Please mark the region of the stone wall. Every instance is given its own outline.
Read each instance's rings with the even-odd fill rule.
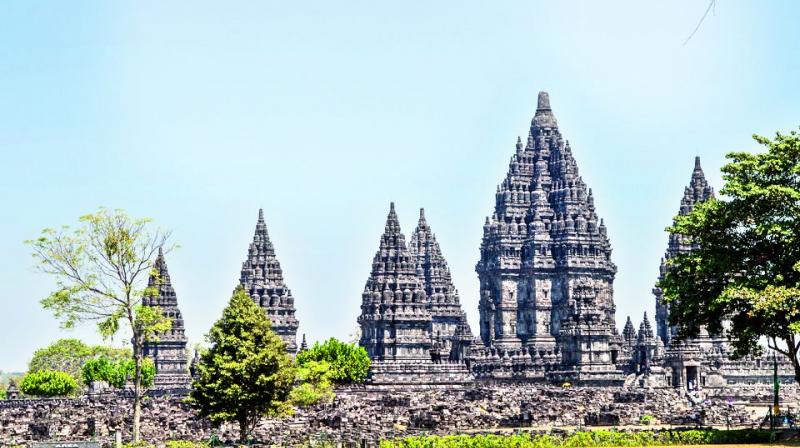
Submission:
[[[293,416],[280,420],[264,420],[255,431],[259,441],[285,445],[305,443],[312,439],[341,441],[347,443],[372,443],[382,438],[423,433],[443,434],[469,431],[490,431],[506,428],[528,428],[534,430],[580,426],[620,426],[637,424],[642,415],[652,415],[661,424],[694,425],[698,419],[709,425],[751,425],[757,417],[747,412],[744,405],[754,399],[760,401],[769,396],[768,388],[753,388],[740,392],[719,390],[701,405],[695,405],[672,389],[649,390],[616,388],[579,388],[567,389],[508,384],[504,385],[480,385],[456,390],[443,388],[411,391],[352,388],[338,390],[334,403],[296,412]],[[130,423],[130,398],[117,395],[98,395],[71,399],[53,399],[0,401],[0,445],[19,444],[35,440],[86,440],[93,437],[108,445],[113,440],[115,430],[120,429],[127,439]],[[237,430],[231,424],[213,431],[208,421],[197,417],[181,396],[165,394],[148,398],[144,403],[142,433],[146,440],[157,443],[172,439],[208,440],[214,432],[224,441],[237,439]],[[797,406],[799,397],[795,388],[782,390],[784,402]]]

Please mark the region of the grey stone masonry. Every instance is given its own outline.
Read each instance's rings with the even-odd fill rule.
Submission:
[[[157,340],[146,342],[143,348],[143,356],[153,358],[156,369],[156,375],[154,381],[154,386],[171,388],[180,387],[189,387],[190,381],[187,348],[187,341],[183,317],[178,307],[177,296],[173,287],[163,252],[161,248],[155,261],[153,271],[148,282],[148,289],[155,293],[145,295],[142,300],[143,306],[158,307],[165,316],[171,319],[171,329],[157,335]]]
[[[480,336],[487,349],[495,350],[561,371],[559,375],[590,383],[592,375],[603,382],[621,381],[621,374],[613,363],[620,337],[616,334],[613,282],[617,267],[611,261],[611,249],[605,226],[596,213],[592,192],[580,176],[570,145],[561,135],[547,92],[540,92],[536,112],[525,144],[518,138],[505,180],[498,186],[494,213],[486,221],[476,270],[480,281]],[[482,363],[492,355],[484,351]]]
[[[248,248],[248,255],[242,266],[240,284],[256,303],[264,309],[271,322],[272,328],[282,339],[287,345],[288,351],[293,354],[297,351],[296,337],[299,323],[295,316],[295,310],[294,299],[290,290],[285,284],[281,267],[268,234],[262,209],[260,208],[253,241]]]
[[[373,259],[371,272],[362,295],[361,314],[358,319],[361,330],[361,344],[367,351],[371,359],[376,361],[417,360],[430,360],[430,351],[432,344],[430,331],[431,319],[424,283],[417,276],[416,263],[406,245],[395,210],[393,202],[387,217],[384,232],[380,239],[379,248]]]
[[[425,218],[424,209],[420,209],[420,215],[417,227],[412,235],[410,246],[410,252],[416,263],[417,275],[423,282],[428,302],[428,307],[432,321],[432,337],[441,344],[442,356],[454,360],[463,360],[463,354],[472,343],[473,337],[465,313],[462,309],[457,291],[453,284],[450,270],[435,236]]]

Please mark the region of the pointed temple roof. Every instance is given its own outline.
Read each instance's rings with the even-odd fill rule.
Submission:
[[[424,208],[421,208],[418,224],[412,236],[410,246],[410,253],[415,260],[416,264],[417,275],[424,285],[427,297],[430,303],[429,308],[434,321],[452,321],[453,327],[462,326],[452,329],[461,333],[457,335],[448,331],[438,336],[451,337],[457,337],[463,340],[472,340],[472,333],[464,312],[461,307],[458,292],[453,284],[450,270],[434,234],[425,217]],[[444,331],[438,328],[434,328],[434,333]]]
[[[626,342],[630,344],[637,342],[637,333],[631,319],[628,315],[626,323],[623,330],[623,337]]]
[[[595,248],[584,261],[616,272],[616,268],[610,260],[611,249],[605,226],[596,213],[593,195],[581,177],[569,143],[562,138],[547,92],[539,92],[537,111],[532,120],[527,143],[523,148],[521,138],[517,140],[516,153],[512,156],[507,177],[498,187],[494,214],[485,224],[481,260],[478,265],[478,271],[505,263],[501,259],[509,253],[501,247],[513,246],[519,251],[526,238],[535,245],[547,242]],[[531,259],[526,261],[535,265],[565,262],[566,258],[528,250]]]
[[[296,336],[299,323],[295,316],[294,299],[290,290],[285,284],[282,270],[269,237],[262,209],[259,209],[258,218],[252,243],[249,245],[247,259],[243,262],[240,279],[240,283],[257,304],[264,308],[270,319],[273,329],[287,344],[288,350],[293,354],[297,349]]]
[[[171,329],[159,334],[157,341],[147,341],[143,348],[143,355],[153,359],[156,369],[156,376],[154,380],[155,387],[175,387],[182,388],[187,387],[190,381],[188,370],[188,359],[186,351],[187,341],[184,322],[177,300],[177,296],[171,282],[170,276],[162,249],[160,247],[148,283],[149,293],[142,298],[142,306],[158,307],[164,316],[171,319]]]
[[[418,277],[416,263],[406,245],[395,210],[394,203],[391,203],[384,230],[379,243],[379,248],[373,259],[371,272],[362,295],[362,312],[358,319],[362,330],[361,345],[365,347],[371,358],[380,360],[393,359],[431,359],[427,349],[431,346],[427,331],[432,323],[424,284]]]
[[[638,342],[644,342],[654,338],[653,330],[646,312],[645,310],[642,322],[641,321],[638,336]]]
[[[153,271],[150,276],[148,282],[148,288],[153,290],[155,294],[149,295],[145,295],[142,299],[142,305],[160,308],[164,315],[172,319],[172,323],[171,330],[159,337],[159,339],[166,340],[182,340],[186,342],[184,321],[181,313],[178,307],[177,296],[173,287],[162,249],[159,248],[157,257],[153,266]]]

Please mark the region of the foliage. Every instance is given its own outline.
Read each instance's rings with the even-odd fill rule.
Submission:
[[[301,406],[309,406],[320,402],[327,403],[331,401],[334,397],[332,385],[333,370],[330,363],[323,361],[308,361],[298,367],[296,380],[298,383],[292,390],[290,394],[290,400],[294,405]]]
[[[675,430],[629,432],[609,431],[581,431],[566,435],[520,433],[511,435],[462,435],[440,436],[413,436],[381,441],[380,448],[545,448],[578,447],[657,446],[686,445],[766,443],[774,441],[774,434],[768,431],[756,430],[727,430],[701,429],[703,430]]]
[[[77,339],[61,339],[48,346],[35,351],[31,360],[28,365],[28,372],[36,372],[42,370],[56,370],[68,373],[81,384],[82,380],[82,366],[88,359],[98,356],[106,356],[113,359],[130,358],[130,350],[126,349],[103,346],[90,346]]]
[[[207,337],[210,347],[202,354],[198,369],[199,378],[194,382],[189,400],[202,416],[207,417],[215,424],[233,420],[239,423],[241,441],[245,442],[256,423],[264,416],[281,416],[291,411],[288,400],[295,378],[295,369],[286,349],[285,343],[270,329],[270,322],[263,309],[256,304],[243,289],[237,288],[219,320],[213,325]]]
[[[27,395],[45,397],[68,396],[74,394],[78,389],[77,381],[69,374],[65,372],[54,370],[40,370],[40,371],[29,373],[24,377],[19,385],[20,391]]]
[[[796,358],[800,347],[800,206],[800,135],[792,131],[789,135],[777,134],[774,140],[754,135],[755,140],[767,148],[766,152],[754,154],[738,152],[728,154],[729,163],[722,168],[725,185],[721,192],[727,199],[713,199],[697,204],[689,215],[676,217],[669,231],[679,235],[696,248],[692,252],[671,258],[665,277],[660,284],[670,309],[670,323],[678,326],[681,336],[696,336],[703,325],[712,333],[720,334],[723,330],[723,320],[730,319],[729,335],[738,356],[761,353],[760,338],[766,337],[771,347],[788,358],[794,365],[796,379],[800,383],[800,361]]]
[[[649,425],[653,424],[655,422],[655,418],[651,415],[642,415],[639,420],[640,424]]]
[[[124,388],[127,383],[133,380],[135,373],[135,361],[131,358],[115,359],[104,356],[94,358],[90,359],[85,362],[82,369],[82,380],[87,384],[96,381],[103,381],[118,389]],[[142,387],[150,387],[153,383],[156,371],[153,361],[149,357],[142,360],[141,371],[141,383]]]
[[[336,384],[361,383],[366,379],[370,365],[370,360],[365,349],[357,344],[345,343],[334,338],[330,338],[322,344],[316,342],[313,347],[297,354],[297,363],[301,367],[312,361],[325,362],[331,366],[331,381]]]
[[[159,250],[167,249],[169,234],[151,228],[149,219],[131,218],[124,211],[100,208],[97,212],[80,217],[78,228],[44,229],[38,238],[25,242],[31,246],[39,270],[56,278],[56,290],[41,301],[44,308],[51,310],[64,328],[71,328],[82,322],[95,322],[102,337],[110,338],[115,335],[123,323],[130,327],[134,363],[133,442],[139,441],[142,390],[141,379],[142,348],[145,343],[171,327],[171,321],[156,308],[140,306],[143,296],[157,293],[157,287],[147,285],[147,277],[152,273],[155,256]]]

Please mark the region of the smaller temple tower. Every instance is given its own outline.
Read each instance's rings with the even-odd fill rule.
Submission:
[[[297,350],[296,336],[299,324],[295,316],[294,299],[290,290],[285,284],[281,267],[268,234],[262,208],[259,212],[253,240],[248,249],[247,259],[243,262],[240,279],[240,284],[256,303],[264,309],[271,322],[272,329],[286,342],[289,353],[295,354]]]
[[[142,300],[142,306],[157,307],[167,317],[171,319],[171,329],[158,335],[158,340],[146,342],[143,348],[143,356],[153,359],[156,369],[156,375],[154,381],[154,386],[160,388],[184,388],[189,386],[190,382],[187,348],[187,340],[185,333],[184,321],[178,306],[176,294],[172,284],[162,249],[160,247],[148,283],[148,290],[153,292],[144,296]]]
[[[472,344],[473,338],[465,313],[461,307],[458,292],[453,284],[450,270],[435,236],[426,220],[424,209],[420,209],[420,214],[418,224],[412,236],[410,246],[410,253],[415,261],[418,278],[422,280],[428,303],[428,309],[431,315],[432,323],[432,337],[436,343],[440,344],[441,355],[452,360],[463,359],[468,347]]]
[[[430,331],[431,325],[431,317],[424,285],[418,280],[415,261],[408,249],[392,202],[383,234],[380,240],[379,248],[373,260],[371,273],[362,295],[362,313],[358,320],[361,330],[361,345],[365,347],[371,359],[379,361],[420,360],[429,360],[432,343]]]

